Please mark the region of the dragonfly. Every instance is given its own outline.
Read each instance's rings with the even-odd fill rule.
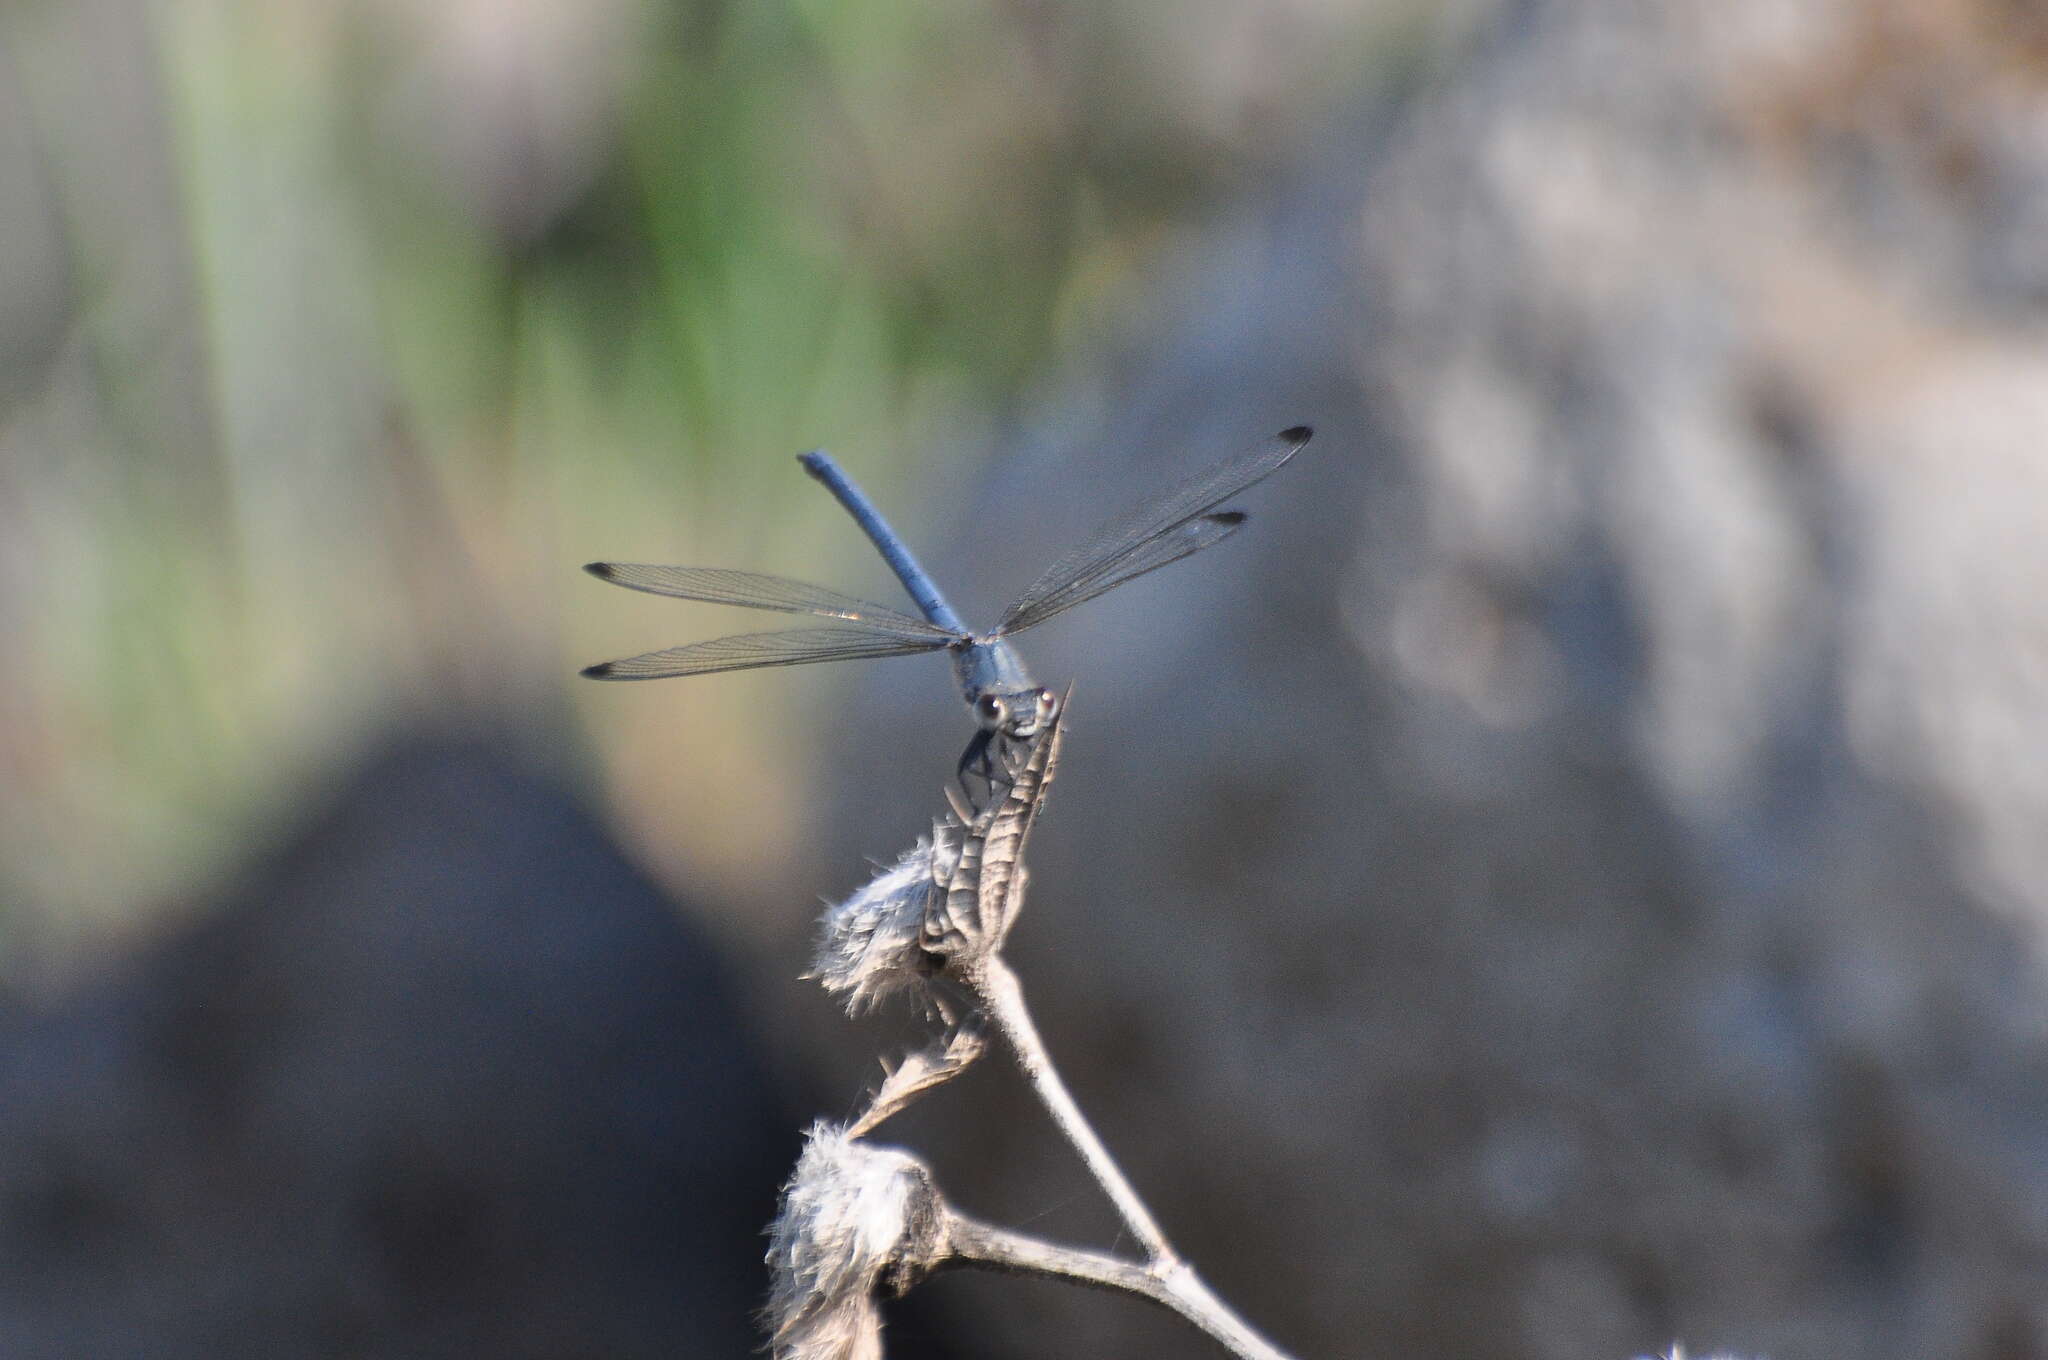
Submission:
[[[736,569],[605,562],[586,563],[585,571],[615,585],[662,596],[826,619],[829,625],[718,638],[592,665],[580,674],[600,680],[648,680],[764,668],[946,651],[950,652],[957,683],[980,729],[960,759],[960,777],[977,768],[993,783],[998,760],[1005,764],[1052,721],[1061,696],[1032,680],[1010,639],[1108,591],[1223,541],[1246,523],[1246,513],[1217,507],[1282,468],[1311,439],[1311,428],[1296,425],[1134,506],[1047,568],[986,632],[968,629],[910,550],[856,483],[822,449],[798,455],[804,470],[828,489],[867,535],[917,606],[917,615],[801,581]]]

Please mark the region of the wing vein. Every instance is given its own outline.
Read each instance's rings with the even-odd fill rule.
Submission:
[[[1094,536],[1053,563],[1011,606],[993,632],[1002,636],[1045,620],[1109,588],[1221,540],[1221,533],[1136,571],[1121,571],[1132,558],[1140,558],[1154,540],[1167,539],[1286,464],[1311,437],[1308,427],[1292,427],[1195,476],[1167,492],[1145,500],[1103,526]]]
[[[940,650],[947,646],[949,635],[913,638],[862,627],[827,627],[733,635],[602,663],[583,670],[589,678],[616,680],[646,680],[770,667],[908,655]]]
[[[597,578],[634,590],[671,597],[747,608],[806,614],[844,620],[906,638],[953,639],[960,635],[907,613],[817,585],[781,577],[733,569],[601,562],[588,564],[585,569]]]

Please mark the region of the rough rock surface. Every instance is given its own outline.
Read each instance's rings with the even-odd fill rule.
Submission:
[[[1555,1],[1505,6],[1381,127],[1337,136],[1301,181],[1190,260],[1116,407],[1082,392],[1044,423],[1047,444],[1158,450],[1122,490],[1297,419],[1320,427],[1304,459],[1259,492],[1240,544],[1063,621],[1041,669],[1078,676],[1070,759],[1036,845],[1034,899],[1014,939],[1052,1040],[1167,1226],[1225,1294],[1303,1355],[1624,1357],[1670,1344],[1778,1357],[2048,1355],[2048,1036],[2042,927],[2048,920],[2048,592],[2048,24],[2037,9],[1989,2],[1609,5]],[[1076,1234],[1109,1229],[1010,1091],[947,1130],[974,1153],[966,1200]],[[975,1295],[1020,1354],[1155,1354],[1175,1333],[1127,1302],[996,1285]],[[1016,523],[1003,555],[1036,562],[1086,527],[1096,496]],[[987,511],[1028,483],[1100,487],[1107,473],[1038,456],[1013,462]],[[874,680],[877,730],[909,732],[919,718]],[[840,846],[882,853],[880,820],[843,828]]]

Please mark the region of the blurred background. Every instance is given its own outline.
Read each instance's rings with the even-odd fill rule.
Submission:
[[[0,1343],[6,1355],[745,1355],[765,1223],[805,1121],[847,1113],[904,1026],[851,1024],[800,982],[816,911],[925,829],[968,729],[944,663],[921,658],[615,687],[575,679],[585,663],[759,626],[757,617],[608,589],[575,569],[591,558],[748,567],[897,600],[884,567],[791,455],[824,444],[866,485],[978,624],[1126,498],[1292,423],[1319,430],[1231,545],[1095,603],[1026,640],[1041,679],[1076,682],[1067,763],[1034,847],[1033,903],[1012,944],[1056,1054],[1174,1239],[1247,1316],[1300,1355],[1627,1357],[1679,1343],[1755,1355],[2048,1356],[2048,835],[2048,11],[2013,0],[1143,4],[317,0],[19,1],[0,11]],[[1014,1082],[989,1063],[894,1127],[969,1211],[1104,1245],[1115,1225]],[[891,1355],[1194,1354],[1199,1338],[1125,1300],[1011,1280],[943,1277],[896,1319]]]

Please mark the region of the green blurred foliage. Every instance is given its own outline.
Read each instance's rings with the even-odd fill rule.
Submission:
[[[920,449],[968,458],[1036,383],[1120,333],[1164,260],[1216,206],[1277,171],[1315,114],[1363,85],[1394,11],[1311,4],[1157,11],[1136,1],[1068,9],[1038,3],[631,3],[183,0],[159,7],[21,5],[0,20],[0,221],[16,244],[0,331],[1,508],[0,619],[16,642],[0,684],[0,917],[15,944],[55,958],[199,887],[359,737],[408,712],[547,713],[577,663],[716,630],[698,618],[629,611],[572,570],[592,555],[728,561],[801,575],[832,570],[812,541],[833,514],[789,466],[794,451],[828,441],[909,519],[908,469]],[[690,799],[632,772],[730,758],[774,721],[743,714],[802,692],[757,684],[710,690],[709,711],[735,715],[734,746],[704,750],[706,724],[643,715],[633,732],[595,730],[602,766],[627,797]],[[748,764],[773,783],[773,750]]]

